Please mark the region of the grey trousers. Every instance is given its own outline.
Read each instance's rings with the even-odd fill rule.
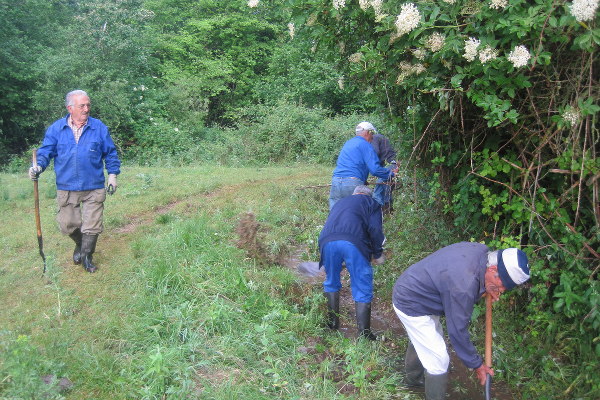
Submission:
[[[77,229],[80,229],[82,233],[95,235],[100,234],[103,230],[103,216],[104,202],[106,198],[106,190],[104,188],[88,191],[69,191],[57,190],[57,196],[58,210],[57,219],[61,233],[68,235],[72,233]]]

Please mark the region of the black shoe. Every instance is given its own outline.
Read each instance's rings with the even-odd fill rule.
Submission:
[[[92,263],[92,256],[95,251],[96,244],[98,235],[83,234],[82,237],[81,253],[82,261],[83,266],[86,271],[92,273],[96,272],[98,268]]]
[[[69,236],[75,243],[75,248],[73,254],[73,260],[74,264],[78,265],[81,264],[81,250],[82,234],[79,228],[72,232]]]
[[[377,340],[375,336],[370,329],[371,303],[367,303],[355,302],[356,316],[358,332],[358,338],[364,338],[373,341]]]
[[[337,330],[339,327],[339,292],[325,292],[324,294],[327,299],[328,312],[327,319],[327,325],[330,329]]]

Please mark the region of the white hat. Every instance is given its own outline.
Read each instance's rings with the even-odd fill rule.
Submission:
[[[361,132],[365,130],[370,131],[374,131],[376,134],[377,132],[377,131],[373,124],[369,123],[371,122],[363,121],[356,126],[355,130],[356,134],[360,134]]]
[[[510,248],[503,250],[498,251],[498,272],[505,288],[509,290],[523,283],[529,279],[530,273],[528,259],[524,252],[515,248]]]

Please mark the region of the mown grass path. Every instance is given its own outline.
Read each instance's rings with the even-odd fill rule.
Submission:
[[[323,328],[324,305],[319,282],[304,282],[283,260],[290,257],[314,261],[317,257],[316,241],[327,214],[327,186],[332,168],[320,166],[226,168],[222,167],[146,168],[125,166],[121,175],[117,194],[106,199],[105,231],[100,237],[94,259],[100,270],[92,275],[71,263],[72,241],[59,233],[55,222],[54,173],[44,172],[40,181],[40,202],[45,253],[48,259],[48,273],[42,277],[33,213],[32,182],[24,175],[0,175],[2,186],[0,241],[2,260],[0,268],[0,351],[0,396],[20,398],[115,399],[234,399],[419,398],[402,387],[401,360],[406,341],[389,306],[389,293],[399,266],[421,256],[430,245],[413,232],[420,229],[417,216],[398,213],[387,223],[389,262],[375,270],[376,297],[372,324],[387,340],[375,343],[353,340],[352,302],[347,289],[342,333],[332,333]],[[257,222],[256,246],[260,247],[253,258],[237,246],[236,224],[249,212]],[[66,377],[73,387],[66,391],[41,382],[41,376]],[[463,378],[453,383],[454,400],[473,395]]]

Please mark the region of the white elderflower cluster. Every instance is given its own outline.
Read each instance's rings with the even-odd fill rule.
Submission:
[[[257,7],[259,3],[259,0],[249,0],[247,4],[248,4],[248,7],[253,8]]]
[[[456,2],[456,0],[442,0],[445,2],[449,4],[455,4]]]
[[[512,63],[515,68],[518,68],[527,65],[528,62],[531,56],[527,48],[523,45],[519,45],[514,48],[509,54],[507,58]]]
[[[415,49],[411,50],[412,53],[414,57],[421,61],[425,59],[426,53],[424,49],[418,48],[419,49]]]
[[[401,6],[401,13],[397,17],[395,24],[399,35],[402,35],[407,33],[414,29],[419,25],[421,18],[419,11],[416,6],[412,3],[408,3]]]
[[[507,7],[508,5],[508,0],[491,0],[490,5],[489,7],[493,9],[503,9]]]
[[[370,3],[373,8],[377,17],[382,15],[382,6],[383,0],[370,0]]]
[[[354,63],[358,63],[362,60],[363,54],[359,52],[353,54],[348,57],[349,62]]]
[[[465,41],[465,52],[463,56],[468,61],[472,61],[476,58],[477,54],[477,49],[479,46],[481,42],[477,39],[473,37],[471,37]]]
[[[368,0],[359,0],[359,5],[362,10],[366,10],[370,5],[370,1]]]
[[[333,6],[336,10],[340,10],[338,9],[345,7],[346,0],[333,0]]]
[[[491,46],[487,45],[479,52],[479,59],[482,64],[484,64],[487,62],[497,58],[498,56],[498,52],[497,50],[492,48]]]
[[[401,84],[404,80],[406,78],[411,75],[416,75],[421,73],[425,71],[425,67],[421,63],[412,64],[408,62],[403,61],[398,65],[401,71],[396,80],[396,84]]]
[[[574,0],[570,7],[570,13],[575,17],[577,21],[581,22],[590,21],[594,19],[599,4],[599,0]]]
[[[580,121],[581,117],[581,116],[580,112],[576,109],[572,107],[569,107],[563,112],[562,117],[565,121],[569,122],[571,126],[575,125]]]
[[[442,49],[445,42],[445,37],[442,33],[435,32],[434,33],[430,35],[428,39],[426,40],[425,47],[429,49],[430,51],[435,52],[436,52]]]
[[[295,27],[294,23],[288,23],[288,27],[289,33],[291,39],[294,39],[295,31]]]
[[[338,87],[340,90],[344,90],[344,77],[342,76],[341,75],[338,79],[337,84],[338,82]]]

